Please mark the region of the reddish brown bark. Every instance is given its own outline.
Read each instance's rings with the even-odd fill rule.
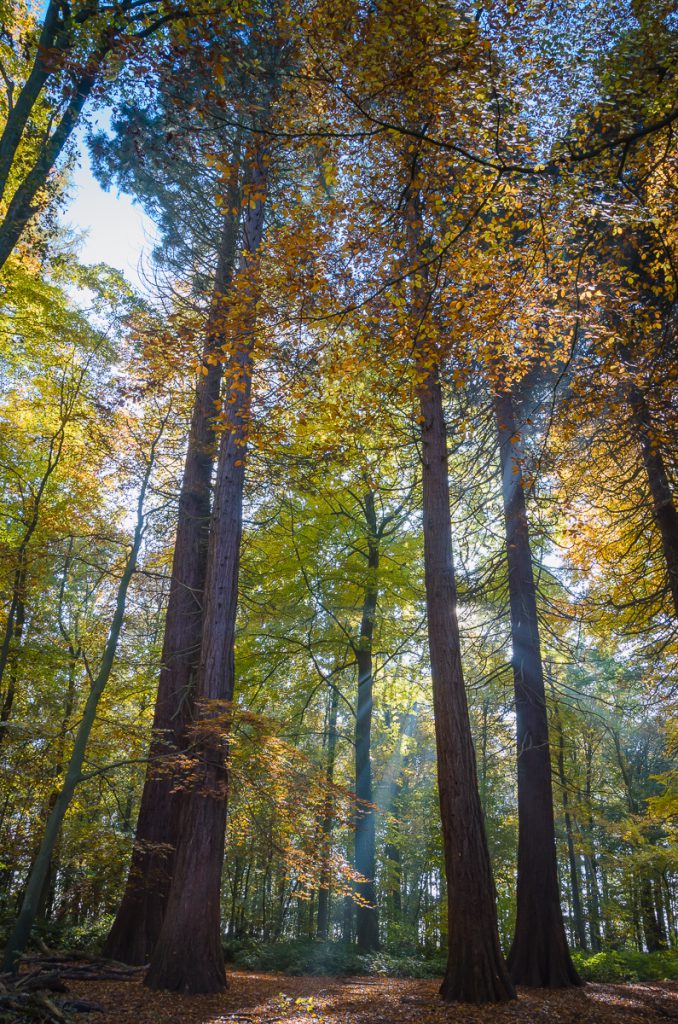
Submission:
[[[421,432],[423,455],[423,496],[426,593],[437,752],[438,781],[448,893],[448,958],[446,972],[440,991],[444,1000],[480,1003],[503,1001],[516,998],[499,944],[494,886],[477,781],[476,765],[462,667],[457,612],[457,596],[452,553],[446,432],[441,390],[437,370],[431,370],[420,389]]]
[[[519,828],[516,927],[508,961],[513,981],[518,984],[542,987],[565,987],[581,983],[570,957],[561,910],[556,851],[548,723],[540,645],[535,586],[517,428],[512,397],[507,390],[495,394],[495,411],[499,440],[507,554],[517,738]]]
[[[239,216],[231,214],[224,221],[208,335],[205,343],[203,363],[207,373],[201,374],[197,383],[180,496],[170,590],[148,768],[136,828],[134,849],[124,896],[104,948],[105,955],[128,964],[147,964],[160,934],[172,875],[181,799],[171,767],[172,757],[186,749],[186,727],[190,717],[202,635],[202,605],[206,571],[212,478],[216,441],[213,426],[216,402],[219,397],[222,374],[222,363],[209,363],[208,356],[222,344],[224,305],[233,274]],[[227,209],[238,207],[237,185],[234,181]]]
[[[234,692],[234,650],[246,453],[252,379],[252,351],[255,327],[252,321],[237,334],[226,370],[226,393],[209,540],[200,662],[196,688],[197,711],[194,726],[194,760],[189,789],[183,796],[174,868],[164,921],[145,982],[151,988],[196,993],[219,992],[226,987],[220,925],[220,893],[227,805],[226,726],[223,716]],[[251,196],[245,219],[240,272],[249,272],[262,237],[266,175],[264,153],[257,153],[250,177]],[[254,309],[256,294],[250,278],[250,309]]]

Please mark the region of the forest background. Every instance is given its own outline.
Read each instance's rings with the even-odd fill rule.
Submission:
[[[0,30],[0,291],[0,914],[10,967],[31,937],[151,965],[151,982],[204,991],[218,984],[221,950],[241,965],[312,971],[366,970],[437,975],[476,1000],[508,997],[510,984],[451,979],[452,951],[474,946],[474,920],[497,921],[476,940],[493,964],[507,951],[514,980],[557,985],[575,979],[563,935],[584,977],[676,973],[676,619],[678,615],[678,514],[676,510],[676,16],[669,3],[390,3],[50,2],[42,9],[4,0]],[[134,284],[107,264],[86,265],[61,215],[85,144],[100,182],[134,196],[154,226],[157,242]],[[172,952],[165,909],[207,967]],[[472,871],[462,878],[454,865],[462,834]],[[183,850],[181,832],[203,838],[205,849]]]

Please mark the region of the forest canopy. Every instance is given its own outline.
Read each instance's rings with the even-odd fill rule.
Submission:
[[[8,986],[32,950],[76,949],[139,968],[148,989],[217,994],[229,984],[225,964],[332,974],[356,970],[440,977],[443,1001],[482,1004],[515,1000],[517,987],[578,988],[601,965],[635,957],[660,977],[678,977],[677,742],[678,484],[678,17],[666,0],[477,0],[116,0],[0,0],[0,921]],[[73,173],[86,150],[99,185],[130,195],[156,227],[138,282],[106,263],[88,265],[62,211],[79,206]]]

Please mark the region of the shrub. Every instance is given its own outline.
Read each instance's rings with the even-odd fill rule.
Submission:
[[[573,959],[581,977],[586,981],[609,982],[668,980],[678,980],[678,951],[667,951],[652,953],[642,953],[632,950],[603,952],[593,954],[582,952],[573,952]]]
[[[224,947],[226,959],[239,967],[250,970],[277,971],[293,975],[376,975],[423,978],[434,977],[443,973],[445,962],[438,957],[426,956],[422,951],[412,950],[407,953],[384,951],[369,953],[359,953],[355,947],[339,943],[315,941],[282,941],[275,943],[227,940]]]

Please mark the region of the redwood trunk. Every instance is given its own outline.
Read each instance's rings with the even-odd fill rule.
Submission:
[[[513,981],[517,984],[541,987],[565,987],[581,983],[570,957],[561,910],[556,851],[548,723],[540,645],[535,586],[517,431],[512,398],[509,392],[503,391],[495,395],[495,410],[499,439],[507,553],[517,737],[519,830],[517,880],[517,912],[514,939],[507,959]]]
[[[452,554],[446,433],[440,383],[436,371],[430,371],[420,390],[421,431],[423,454],[423,492],[425,577],[437,753],[438,781],[448,893],[448,958],[446,972],[440,991],[444,1000],[478,1003],[505,1001],[516,997],[499,944],[494,886],[479,794],[476,767],[462,667],[457,612],[457,597]]]
[[[190,716],[202,634],[202,606],[206,572],[212,477],[216,443],[213,425],[216,401],[219,397],[222,374],[221,363],[210,364],[205,358],[222,343],[221,317],[226,293],[232,279],[237,237],[237,217],[231,214],[224,222],[219,262],[215,278],[210,327],[204,350],[205,374],[198,378],[180,495],[170,590],[149,760],[137,823],[134,849],[124,896],[103,950],[106,956],[130,964],[147,964],[159,937],[171,882],[181,800],[170,759],[186,749],[186,729]],[[235,193],[228,208],[234,208],[238,201]]]
[[[234,650],[246,453],[252,380],[253,312],[256,302],[256,288],[252,279],[244,285],[249,291],[250,322],[241,325],[227,366],[223,432],[221,436],[209,541],[201,651],[196,691],[195,762],[190,781],[190,790],[184,793],[174,869],[164,921],[145,982],[150,988],[195,993],[221,992],[226,986],[221,935],[220,897],[227,806],[226,727],[224,716],[234,692]],[[263,232],[263,194],[266,183],[264,153],[257,153],[250,180],[251,196],[245,221],[240,273],[252,270],[252,257],[258,248]]]

